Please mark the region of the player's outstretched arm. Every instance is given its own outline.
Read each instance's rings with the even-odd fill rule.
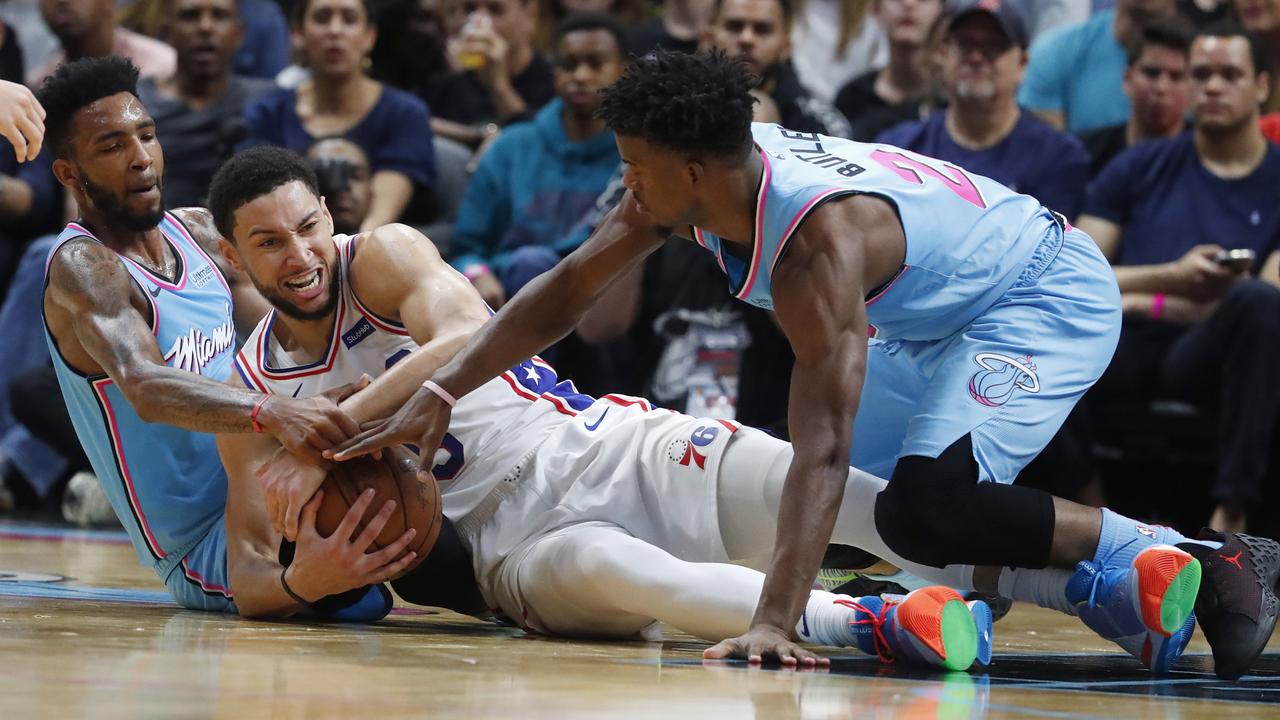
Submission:
[[[744,636],[722,642],[705,652],[710,658],[743,657],[755,662],[774,655],[785,664],[827,663],[790,641],[831,536],[847,479],[851,432],[865,374],[867,345],[867,323],[863,292],[864,242],[857,229],[878,227],[873,223],[894,222],[887,207],[871,217],[858,210],[859,199],[834,203],[815,211],[792,242],[785,260],[773,274],[773,294],[776,316],[796,355],[788,411],[789,428],[795,453],[785,481],[779,508],[775,549],[751,628]]]
[[[455,355],[490,317],[489,311],[469,281],[445,262],[432,241],[413,228],[399,224],[381,226],[360,240],[349,273],[352,290],[364,305],[382,317],[401,322],[419,348],[375,379],[369,392],[361,392],[344,402],[341,407],[359,423],[388,417],[403,405],[420,386]]]
[[[72,239],[60,248],[51,261],[46,298],[50,327],[65,357],[84,374],[104,373],[112,378],[143,421],[160,422],[194,431],[224,433],[253,431],[253,411],[265,397],[253,391],[237,390],[199,374],[167,366],[149,326],[134,301],[141,293],[115,253],[89,238]],[[271,396],[259,406],[258,423],[294,452],[319,458],[320,451],[357,433],[360,428],[325,397],[300,400]]]
[[[619,205],[605,218],[590,239],[551,270],[533,280],[472,336],[466,346],[431,379],[442,392],[456,399],[567,335],[614,278],[626,271],[660,246],[671,230],[657,227],[637,207],[629,191]],[[335,448],[333,458],[343,460],[395,444],[414,442],[423,447],[437,447],[449,422],[450,406],[440,393],[423,388],[414,394],[408,403],[387,420],[368,429],[359,436]],[[423,463],[429,468],[432,458],[424,452]]]

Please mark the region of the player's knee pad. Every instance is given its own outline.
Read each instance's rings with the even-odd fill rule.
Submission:
[[[878,495],[875,510],[876,528],[886,545],[905,560],[936,567],[955,564],[974,565],[1003,565],[1033,568],[1046,566],[1052,541],[1054,517],[1052,497],[1042,491],[1008,485],[977,482],[977,470],[967,437],[937,458],[910,456],[901,459],[886,489]]]

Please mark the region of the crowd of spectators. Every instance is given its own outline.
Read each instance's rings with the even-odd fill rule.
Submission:
[[[594,116],[601,90],[619,77],[632,57],[656,51],[729,53],[759,77],[757,119],[804,131],[900,146],[981,173],[1040,201],[1091,234],[1114,265],[1126,319],[1113,366],[1024,479],[1078,500],[1144,496],[1139,469],[1177,479],[1192,515],[1174,507],[1141,507],[1134,512],[1237,530],[1267,522],[1280,475],[1280,378],[1280,153],[1280,0],[350,0],[0,0],[0,79],[36,86],[62,61],[108,55],[127,56],[141,71],[140,95],[166,154],[165,206],[201,205],[214,170],[240,148],[267,143],[297,151],[315,165],[337,233],[355,233],[394,221],[421,227],[495,309],[583,242],[622,195],[622,165],[611,133]],[[679,410],[728,415],[785,435],[791,352],[768,313],[731,301],[714,258],[691,243],[672,241],[613,285],[572,336],[552,350],[558,365],[586,391],[639,393]],[[89,470],[59,404],[39,400],[57,394],[39,313],[44,261],[55,235],[77,212],[53,177],[48,150],[26,163],[0,144],[0,415],[0,513],[16,505],[52,505],[93,485],[67,479]],[[73,520],[97,520],[84,497],[70,497]],[[1160,439],[1176,421],[1180,437]]]

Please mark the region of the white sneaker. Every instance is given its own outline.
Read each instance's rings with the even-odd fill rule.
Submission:
[[[99,525],[108,525],[119,526],[120,524],[96,476],[88,472],[78,472],[70,478],[62,499],[62,515],[67,522],[83,527]]]

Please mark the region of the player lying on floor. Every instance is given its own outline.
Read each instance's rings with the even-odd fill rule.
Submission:
[[[767,553],[777,529],[770,520],[769,473],[776,476],[781,442],[731,422],[700,419],[653,408],[645,400],[615,395],[595,399],[579,394],[536,357],[521,363],[460,401],[432,473],[442,492],[445,509],[471,552],[475,578],[489,608],[532,631],[565,636],[627,638],[659,620],[713,642],[746,630],[759,597],[764,574],[728,562]],[[358,236],[336,236],[310,167],[291,153],[271,147],[240,153],[221,169],[211,185],[210,203],[227,261],[247,275],[273,306],[236,357],[233,386],[305,398],[370,375],[378,378],[342,406],[357,423],[391,414],[488,319],[488,309],[468,281],[442,261],[430,240],[408,227],[392,224]],[[341,531],[322,539],[313,527],[326,467],[297,460],[268,435],[226,434],[217,439],[230,484],[227,517],[229,580],[240,612],[247,616],[284,617],[321,598],[358,590],[404,569],[410,529],[397,543],[367,556],[363,551],[382,526],[379,519],[355,540]],[[852,598],[814,590],[795,635],[806,642],[853,647],[884,657],[956,670],[989,660],[991,617],[984,603],[967,604],[950,588],[928,587],[903,596]],[[418,570],[397,581],[396,589],[416,601],[419,587],[442,581]],[[884,482],[851,469],[850,482],[862,496],[880,490]],[[286,539],[297,540],[291,565],[281,564],[279,548]],[[351,528],[367,505],[367,498],[350,510]]]

